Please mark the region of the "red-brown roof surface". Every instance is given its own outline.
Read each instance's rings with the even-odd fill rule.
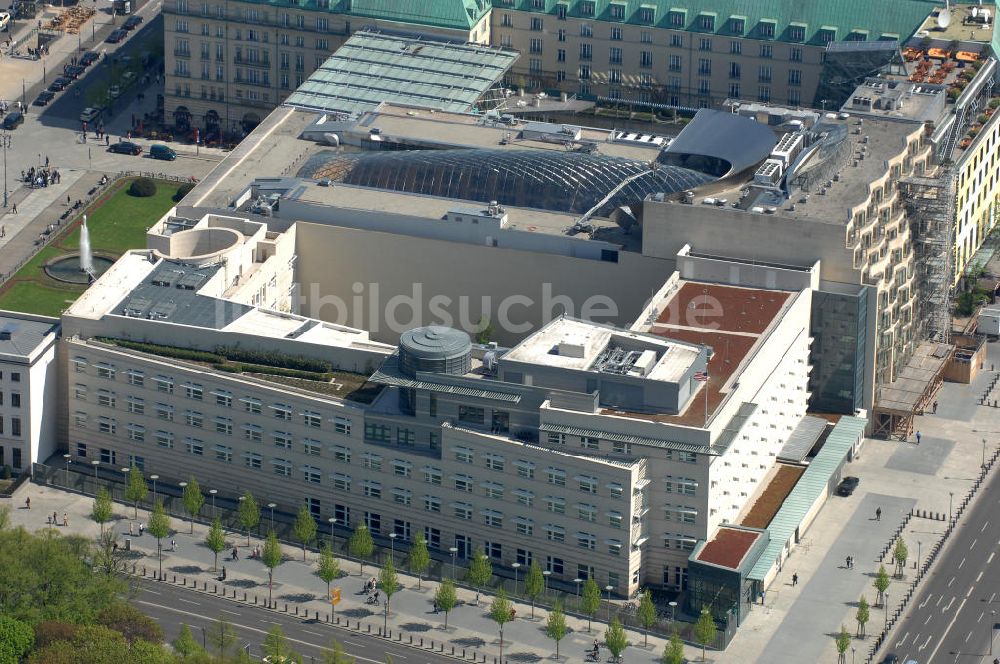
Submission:
[[[759,337],[782,310],[792,293],[780,291],[760,290],[716,284],[686,282],[661,308],[662,312],[649,332],[668,338],[711,346],[715,353],[708,363],[709,379],[705,387],[698,391],[683,413],[676,415],[637,413],[605,408],[601,413],[687,426],[703,426],[705,422],[705,391],[707,387],[708,413],[713,414],[725,396],[720,390],[758,341]]]
[[[804,471],[804,467],[779,463],[777,472],[755,502],[753,506],[741,523],[744,526],[763,529],[767,527],[783,503],[794,487]]]
[[[711,563],[733,569],[737,568],[760,534],[755,532],[728,528],[720,528],[713,539],[704,546],[697,558],[700,561]]]

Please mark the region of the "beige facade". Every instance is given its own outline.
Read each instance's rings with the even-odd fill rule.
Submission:
[[[409,25],[391,21],[357,17],[332,11],[318,11],[314,6],[274,5],[234,0],[168,0],[162,5],[165,39],[165,123],[179,127],[201,128],[204,139],[221,129],[238,136],[254,127],[289,95],[355,31],[366,26],[443,36],[465,42],[490,43],[490,28],[487,13],[471,30],[463,30]]]
[[[493,43],[516,49],[522,54],[508,77],[508,84],[531,91],[554,90],[584,97],[598,96],[693,108],[718,106],[729,97],[800,106],[812,106],[821,71],[824,46],[755,40],[742,37],[695,33],[687,30],[599,21],[495,7],[492,16]]]

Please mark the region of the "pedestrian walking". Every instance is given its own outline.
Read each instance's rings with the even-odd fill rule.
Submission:
[[[45,167],[48,168],[50,163],[49,157],[46,154],[45,159]]]
[[[71,205],[71,198],[68,194],[66,198],[66,205],[69,206]]]
[[[797,586],[798,581],[798,577],[797,573],[793,573],[792,578],[792,584],[793,586]]]
[[[922,435],[920,431],[918,430],[915,435],[917,444],[919,445],[920,444]]]
[[[433,601],[433,613],[437,614],[439,611],[439,607],[436,598]]]
[[[29,509],[30,511],[31,505],[30,497],[26,497],[25,503],[26,509]]]
[[[939,401],[935,400],[932,405],[932,414],[936,414],[938,407],[938,402]]]
[[[171,550],[172,552],[176,550],[176,543],[175,539],[172,538],[171,541]]]
[[[68,527],[68,517],[67,513],[64,512],[63,519],[63,525],[64,527]]]
[[[139,536],[142,536],[144,532],[145,527],[143,523],[139,523],[139,527],[138,525],[139,531]]]
[[[882,512],[881,507],[877,507],[875,514],[876,518],[876,521],[880,521],[881,516]]]
[[[52,515],[52,520],[54,524],[58,525],[58,521],[57,512],[54,511]]]
[[[12,206],[12,214],[17,214],[18,212],[16,203],[13,203]]]
[[[851,557],[847,556],[845,560],[845,568],[850,569],[851,563]]]

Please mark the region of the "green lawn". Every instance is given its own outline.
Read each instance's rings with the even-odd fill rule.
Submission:
[[[156,196],[146,198],[134,197],[128,194],[128,180],[109,196],[88,209],[88,224],[93,252],[117,258],[127,250],[146,247],[146,230],[175,204],[172,199],[179,186],[175,183],[158,182]],[[78,219],[57,238],[22,267],[0,290],[0,309],[54,316],[58,315],[86,289],[82,286],[62,283],[49,278],[42,269],[48,261],[63,254],[78,251],[79,245],[80,223]]]

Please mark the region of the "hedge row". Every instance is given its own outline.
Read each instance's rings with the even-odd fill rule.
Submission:
[[[213,368],[223,371],[233,373],[242,373],[246,372],[289,377],[293,378],[325,382],[329,382],[332,377],[330,374],[326,373],[289,369],[264,365],[257,365],[229,362],[231,363],[217,364]]]
[[[157,355],[178,359],[210,363],[221,363],[226,360],[223,356],[209,352],[127,340],[102,338],[98,340],[125,348]]]
[[[276,352],[220,346],[215,349],[215,353],[231,361],[288,369],[317,373],[329,373],[332,369],[331,362],[306,357],[290,355]]]

